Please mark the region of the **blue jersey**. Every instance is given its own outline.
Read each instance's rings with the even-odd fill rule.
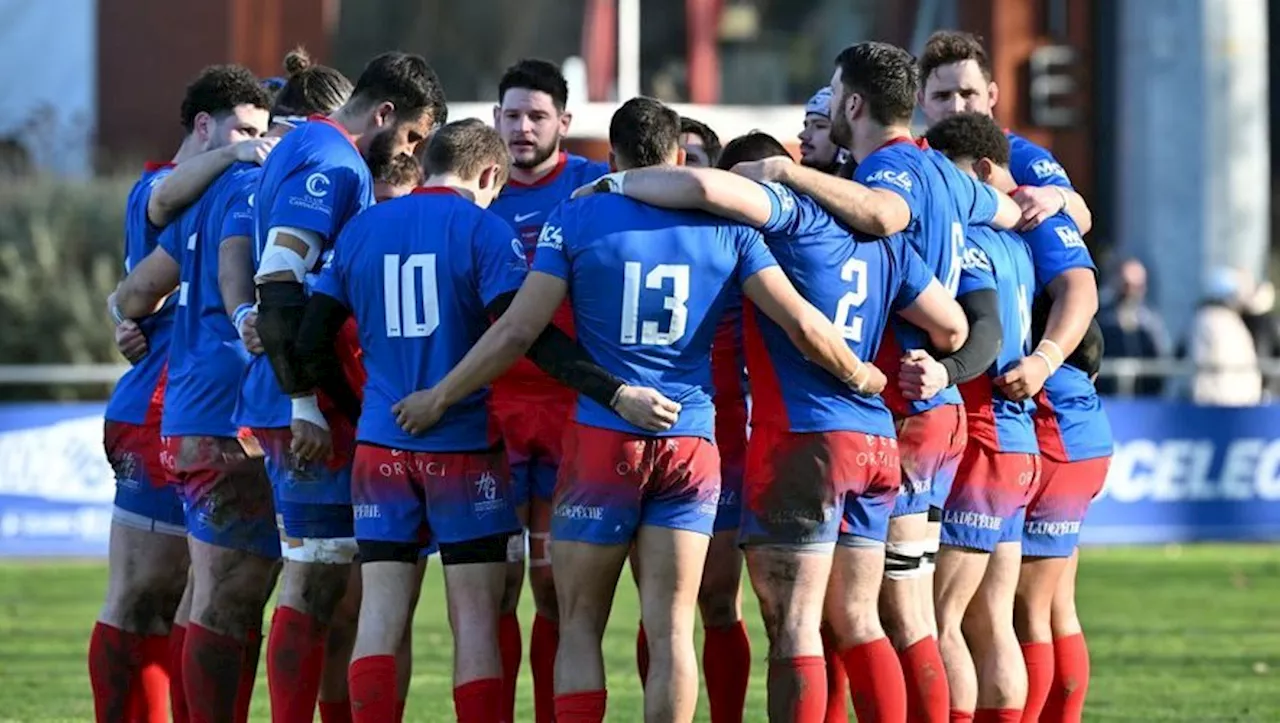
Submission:
[[[874,239],[855,234],[835,220],[812,199],[775,184],[765,184],[773,201],[773,213],[763,229],[768,247],[800,293],[840,329],[850,349],[861,359],[870,360],[876,355],[887,320],[894,311],[909,307],[934,278],[915,251],[899,238]],[[769,426],[795,432],[854,431],[888,437],[896,435],[892,416],[881,397],[861,398],[839,380],[804,357],[782,328],[747,304],[747,353],[752,393],[752,427]]]
[[[945,155],[904,138],[885,145],[862,160],[857,167],[854,180],[870,188],[887,190],[902,197],[910,209],[911,219],[902,235],[948,291],[954,295],[959,285],[967,226],[991,222],[999,206],[994,190],[960,171]],[[896,415],[915,415],[941,405],[961,403],[959,395],[952,386],[926,401],[910,401],[900,397],[897,381],[898,360],[904,351],[928,347],[928,334],[896,316],[889,321],[891,336],[883,346],[881,364],[889,379],[885,397]]]
[[[1056,186],[1068,189],[1074,188],[1065,170],[1053,155],[1046,149],[1016,134],[1006,130],[1005,134],[1010,143],[1010,170],[1014,180],[1020,186]]]
[[[254,212],[255,261],[260,261],[270,228],[287,226],[315,232],[325,240],[326,250],[348,221],[358,213],[374,204],[373,181],[367,164],[344,129],[326,118],[314,115],[311,120],[286,135],[267,157],[255,195]],[[282,392],[269,361],[263,354],[252,358],[246,374],[236,414],[237,422],[243,426],[263,428],[288,427],[291,419],[289,400]]]
[[[683,406],[677,424],[658,436],[694,436],[714,440],[710,354],[715,330],[736,285],[776,263],[758,231],[702,213],[658,209],[615,194],[598,194],[565,203],[552,213],[541,233],[532,269],[566,279],[574,306],[574,319],[580,345],[603,367],[630,384],[652,387]],[[653,435],[629,424],[610,410],[580,395],[576,415],[578,423],[638,435]]]
[[[240,384],[249,356],[226,311],[218,280],[220,247],[225,240],[235,237],[253,238],[253,223],[250,199],[262,170],[254,164],[237,163],[219,176],[196,203],[166,230],[161,242],[166,252],[181,263],[181,276],[161,431],[165,436],[206,436],[235,437],[238,430],[233,420]]]
[[[147,339],[148,349],[146,356],[128,370],[118,382],[106,406],[105,418],[110,421],[139,425],[157,422],[160,411],[158,389],[164,375],[172,327],[176,298],[171,295],[159,310],[138,322],[140,328]],[[124,264],[126,275],[156,248],[161,231],[148,221],[147,208],[152,191],[173,168],[173,164],[148,163],[141,177],[132,188],[127,199],[124,234],[125,240]]]
[[[1083,371],[1070,365],[1064,365],[1046,380],[1043,392],[1037,396],[1036,429],[1042,454],[1056,461],[1069,462],[1111,455],[1114,444],[1108,418],[1093,383]],[[1096,268],[1078,228],[1066,213],[1059,213],[1022,235],[1030,250],[1035,267],[1037,295],[1047,293],[1045,287],[1060,274],[1070,269],[1087,268],[1096,273]]]
[[[432,429],[420,436],[410,436],[399,427],[390,408],[412,392],[436,386],[484,334],[489,322],[486,308],[495,298],[518,289],[527,274],[527,261],[512,229],[498,217],[447,189],[429,188],[376,206],[347,224],[313,290],[331,296],[352,310],[359,332],[367,378],[356,440],[396,449],[427,452],[479,451],[490,446],[487,388],[479,390],[452,406]]]
[[[532,263],[538,236],[549,215],[560,203],[569,199],[574,190],[595,180],[609,172],[609,164],[594,162],[582,157],[561,152],[556,167],[534,183],[526,184],[510,179],[488,209],[503,219],[515,229],[523,243],[528,259]]]
[[[1007,398],[992,382],[1030,353],[1031,319],[1030,301],[1035,288],[1035,274],[1029,251],[1025,243],[1017,234],[984,226],[970,227],[959,294],[983,290],[996,290],[1002,330],[1002,342],[998,356],[986,373],[959,386],[965,404],[969,441],[999,452],[1012,453],[1037,453],[1038,448],[1032,420],[1034,403],[1029,400],[1015,402]]]

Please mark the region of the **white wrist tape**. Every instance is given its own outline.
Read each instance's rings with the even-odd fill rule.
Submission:
[[[249,315],[257,311],[256,304],[247,303],[243,303],[235,309],[232,319],[234,327],[239,334],[243,335],[243,327]]]
[[[268,275],[285,271],[291,272],[299,283],[303,283],[308,272],[314,268],[320,257],[323,246],[323,239],[314,231],[285,226],[271,227],[254,280],[259,283]],[[278,237],[281,233],[296,237],[307,245],[306,257],[301,256],[294,250],[277,244]]]
[[[306,421],[326,430],[330,429],[327,421],[318,406],[318,401],[316,395],[312,394],[304,397],[296,397],[291,399],[292,413],[292,418],[297,420]]]
[[[597,180],[597,184],[606,184],[609,188],[609,192],[621,195],[625,195],[625,183],[626,171],[620,171],[607,174]]]

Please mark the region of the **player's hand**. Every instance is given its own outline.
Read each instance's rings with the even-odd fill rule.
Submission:
[[[242,162],[259,164],[263,163],[270,152],[279,141],[278,137],[265,137],[237,142],[233,147],[237,161]]]
[[[436,424],[443,415],[447,408],[439,397],[430,389],[416,391],[402,399],[392,407],[392,412],[395,416],[397,424],[407,433],[411,435],[420,435]]]
[[[1049,218],[1064,210],[1066,206],[1066,196],[1063,188],[1053,186],[1045,187],[1023,186],[1015,190],[1012,197],[1022,210],[1023,216],[1017,230],[1022,231],[1027,231],[1035,228]]]
[[[324,462],[331,458],[333,449],[331,433],[329,429],[317,425],[304,419],[294,418],[291,422],[291,453],[299,466],[305,466],[314,462]]]
[[[924,350],[914,349],[902,357],[899,378],[899,387],[904,397],[909,400],[928,400],[950,385],[949,375],[945,367]]]
[[[993,381],[1006,397],[1013,401],[1021,401],[1031,398],[1042,389],[1050,373],[1049,363],[1041,357],[1033,355],[1024,357],[1011,369]]]
[[[252,354],[259,355],[265,352],[256,328],[256,322],[258,317],[256,312],[251,312],[245,316],[238,330],[240,337],[246,348]]]
[[[147,354],[148,346],[146,338],[134,320],[126,319],[115,327],[114,338],[117,349],[125,359],[132,364],[136,364]]]
[[[646,430],[660,432],[670,429],[676,422],[682,407],[652,388],[624,385],[619,391],[612,405],[613,410],[629,423]]]
[[[862,368],[866,370],[867,375],[860,388],[854,387],[854,391],[861,396],[868,397],[873,397],[882,393],[888,382],[887,378],[883,371],[873,364],[864,362]]]
[[[785,178],[787,172],[794,163],[790,157],[777,156],[757,161],[742,162],[735,165],[731,171],[745,177],[758,182],[782,182]]]

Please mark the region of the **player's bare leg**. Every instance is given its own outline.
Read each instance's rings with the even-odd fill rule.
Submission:
[[[741,612],[743,555],[738,543],[738,529],[716,531],[710,541],[698,594],[698,604],[704,630],[703,672],[706,676],[712,723],[731,723],[742,720],[750,671],[751,651]]]
[[[943,545],[938,554],[934,591],[939,633],[939,642],[946,672],[953,711],[974,712],[978,702],[978,685],[976,668],[963,629],[965,611],[973,600],[984,577],[990,555],[982,551]]]
[[[276,720],[285,723],[308,720],[314,715],[326,667],[345,670],[346,662],[338,658],[349,657],[351,629],[355,620],[335,621],[347,591],[353,565],[321,562],[304,562],[297,559],[285,559],[283,566],[279,590],[268,643],[268,681]],[[311,550],[321,555],[336,547],[338,540],[306,539],[300,549]],[[339,647],[333,650],[327,644],[336,622],[347,631],[337,631]],[[360,609],[358,599],[347,602],[346,611],[353,614]]]
[[[323,651],[324,658],[318,694],[318,704],[322,721],[329,721],[338,710],[347,711],[350,705],[347,681],[347,673],[355,641],[362,591],[359,566],[351,565],[345,593],[331,619]]]
[[[880,721],[905,720],[906,697],[900,664],[882,626],[879,615],[879,600],[885,565],[885,548],[883,544],[860,538],[853,544],[836,545],[826,596],[825,616],[849,678],[850,694],[859,720]]]
[[[1014,624],[1027,674],[1027,699],[1023,711],[1026,720],[1039,720],[1050,690],[1054,673],[1054,663],[1052,619],[1053,603],[1063,574],[1069,563],[1069,558],[1055,557],[1023,557],[1019,574],[1014,605]]]
[[[552,507],[551,502],[534,496],[530,505],[528,551],[529,579],[536,612],[531,632],[529,656],[534,689],[535,722],[550,723],[554,720],[554,662],[559,636],[558,626],[559,616],[551,555],[550,534]]]
[[[423,581],[430,557],[421,557],[417,564],[417,580],[414,587],[409,618],[395,656],[397,681],[398,709],[397,721],[402,720],[412,678],[412,639],[413,621],[420,595]]]
[[[830,545],[821,549],[807,550],[797,546],[777,546],[761,545],[748,548],[746,558],[750,580],[760,602],[761,613],[769,640],[768,707],[770,721],[799,721],[820,720],[826,709],[826,679],[821,628],[828,580],[832,563]]]
[[[168,656],[170,676],[169,686],[170,704],[174,723],[187,723],[189,716],[189,710],[187,706],[182,672],[183,653],[187,628],[190,618],[192,592],[194,585],[194,573],[188,568],[185,585],[180,602],[176,610],[173,624],[169,638],[169,647]]]
[[[379,698],[373,701],[364,700],[360,691],[365,687],[383,689],[383,679],[394,680],[398,671],[385,671],[384,664],[389,662],[393,668],[398,667],[394,661],[409,626],[415,589],[418,585],[417,566],[412,562],[379,561],[361,563],[362,598],[356,640],[349,672],[349,689],[352,695],[352,712],[355,720],[387,719],[393,716],[398,702]],[[361,716],[376,713],[371,708],[377,706],[376,715]],[[366,686],[366,677],[371,684]]]
[[[936,596],[935,594],[937,559],[940,548],[941,526],[941,508],[931,508],[926,528],[924,554],[921,567],[923,572],[918,590],[922,599],[921,606],[928,628],[935,635],[940,635],[935,606]]]
[[[931,578],[926,578],[923,563],[928,531],[927,512],[891,518],[889,525],[885,577],[880,596],[880,611],[885,630],[900,658],[907,690],[909,711],[912,717],[928,722],[945,721],[948,715],[949,696],[936,636],[936,625],[933,620]]]
[[[603,657],[601,646],[621,570],[631,546],[626,544],[605,546],[573,541],[553,540],[551,544],[555,564],[553,568],[560,620],[560,632],[555,669],[555,688],[557,717],[570,708],[575,713],[581,711],[598,711],[603,721],[606,685]]]
[[[972,602],[963,617],[963,632],[973,654],[978,680],[977,708],[986,710],[1021,711],[1025,705],[1027,686],[1027,675],[1013,624],[1014,603],[1021,561],[1021,542],[1000,542],[991,556],[985,575]]]
[[[523,643],[518,614],[519,605],[525,580],[525,530],[528,526],[530,506],[524,503],[515,510],[523,530],[512,536],[509,546],[503,594],[498,624],[499,646],[502,661],[504,713],[508,719],[514,719],[514,709],[519,669],[523,652]]]
[[[1046,723],[1077,723],[1081,720],[1089,683],[1090,671],[1088,649],[1076,606],[1076,584],[1079,560],[1078,547],[1069,558],[1057,585],[1052,603],[1051,626],[1055,658],[1054,682],[1040,720]]]

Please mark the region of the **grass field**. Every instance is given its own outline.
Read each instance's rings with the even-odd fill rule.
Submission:
[[[1081,606],[1092,652],[1094,676],[1085,717],[1086,721],[1280,721],[1280,547],[1192,546],[1194,547],[1087,549],[1082,563]],[[92,708],[85,669],[86,638],[105,588],[105,567],[95,562],[0,562],[0,721],[92,721]],[[442,605],[442,584],[437,566],[430,572],[415,625],[415,663],[408,721],[451,721],[450,669],[451,643]],[[628,578],[622,585],[606,644],[611,721],[640,721],[640,697],[633,657],[637,602]],[[763,722],[765,645],[753,600],[746,613],[752,632],[754,665],[747,720]],[[531,687],[525,665],[519,704],[519,720],[531,720]],[[260,673],[253,720],[267,720],[264,672]],[[523,621],[528,627],[532,608],[526,594]],[[700,705],[698,720],[707,720],[705,698]]]

